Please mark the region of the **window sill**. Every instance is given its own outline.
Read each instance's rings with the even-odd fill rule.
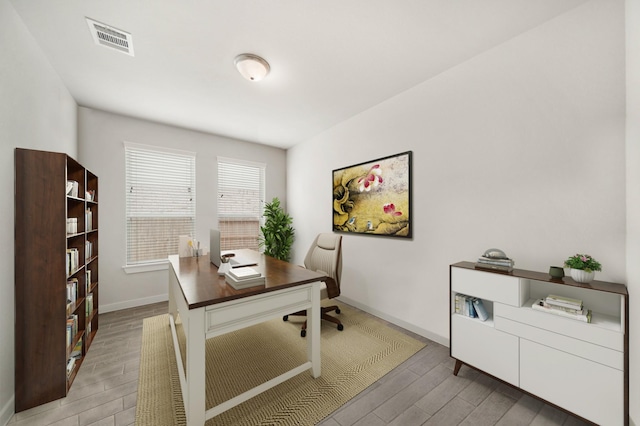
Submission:
[[[142,273],[163,270],[168,270],[168,260],[158,262],[141,264],[137,265],[129,265],[123,266],[123,270],[128,274]]]

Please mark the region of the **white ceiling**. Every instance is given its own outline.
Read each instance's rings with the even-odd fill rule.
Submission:
[[[470,58],[581,4],[588,0],[244,0],[105,0],[9,0],[79,105],[264,144],[287,148],[305,140]],[[94,44],[85,16],[132,34],[135,57]],[[264,57],[271,64],[271,74],[260,82],[245,81],[234,68],[234,57],[241,53],[253,53]]]

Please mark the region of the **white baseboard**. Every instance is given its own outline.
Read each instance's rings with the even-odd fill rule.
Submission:
[[[99,305],[99,312],[104,313],[142,306],[159,302],[168,301],[168,294],[158,295],[149,297],[125,301],[111,304],[103,305]]]
[[[394,317],[353,300],[347,297],[340,296],[336,299],[369,313],[391,323],[421,336],[448,347],[450,346],[449,339],[448,339],[436,334]]]
[[[12,395],[9,400],[2,408],[0,412],[0,424],[7,425],[13,416],[15,412],[15,395]]]

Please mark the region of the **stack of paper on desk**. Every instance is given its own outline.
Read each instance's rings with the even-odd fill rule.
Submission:
[[[239,268],[232,269],[225,274],[225,281],[235,289],[241,289],[265,284],[265,277],[261,275],[261,273],[252,268],[247,267]]]

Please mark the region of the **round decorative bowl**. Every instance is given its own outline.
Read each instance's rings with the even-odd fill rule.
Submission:
[[[572,278],[577,282],[583,283],[587,283],[591,282],[594,278],[595,274],[595,271],[587,272],[583,270],[575,269],[571,269],[570,272]]]

